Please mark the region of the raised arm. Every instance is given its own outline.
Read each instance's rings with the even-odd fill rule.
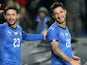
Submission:
[[[44,40],[44,35],[42,34],[28,34],[24,31],[22,31],[22,39],[25,40],[29,41],[40,40]]]

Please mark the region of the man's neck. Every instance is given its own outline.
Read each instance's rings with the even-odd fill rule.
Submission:
[[[11,25],[9,24],[10,27],[15,29],[17,27],[16,24]]]
[[[15,24],[10,27],[15,28],[16,28],[16,24]]]

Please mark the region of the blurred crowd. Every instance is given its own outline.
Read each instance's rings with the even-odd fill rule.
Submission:
[[[5,21],[5,20],[3,16],[4,12],[3,11],[6,7],[13,6],[17,7],[19,10],[20,17],[19,18],[17,22],[17,24],[20,24],[25,31],[31,33],[44,33],[42,32],[47,31],[48,27],[54,22],[54,20],[51,15],[50,12],[50,5],[55,2],[63,2],[67,9],[67,14],[68,12],[67,19],[67,26],[68,26],[71,33],[72,37],[86,37],[87,35],[87,29],[86,31],[87,27],[87,15],[86,17],[87,11],[87,6],[86,2],[87,2],[86,0],[50,0],[52,1],[48,0],[0,0],[0,24],[4,23]]]

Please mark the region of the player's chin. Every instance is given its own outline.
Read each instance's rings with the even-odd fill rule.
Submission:
[[[12,26],[16,23],[7,23],[11,26]]]
[[[13,25],[15,23],[10,23],[8,24]]]

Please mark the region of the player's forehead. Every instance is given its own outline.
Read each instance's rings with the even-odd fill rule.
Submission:
[[[13,13],[17,14],[16,10],[12,9],[8,9],[6,12],[6,14],[10,14]]]

